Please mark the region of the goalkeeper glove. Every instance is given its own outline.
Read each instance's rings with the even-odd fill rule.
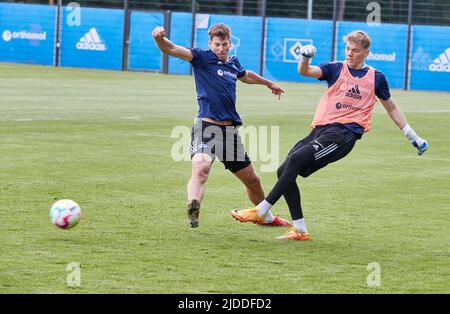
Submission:
[[[418,136],[415,132],[409,125],[410,124],[406,124],[402,129],[403,132],[413,146],[417,148],[418,152],[418,155],[422,155],[428,148],[429,147],[428,142],[424,139]]]
[[[418,151],[418,155],[422,155],[428,148],[429,147],[428,143],[425,139],[419,138],[421,137],[416,136],[416,138],[411,141],[411,144],[415,147],[416,147]]]
[[[317,49],[315,46],[311,45],[305,45],[300,48],[300,52],[302,56],[302,57],[308,59],[313,58],[317,51]]]

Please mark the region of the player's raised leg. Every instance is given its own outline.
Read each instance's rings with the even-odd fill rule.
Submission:
[[[259,177],[251,164],[246,167],[234,173],[243,183],[245,185],[249,199],[255,206],[261,203],[264,199],[264,191]],[[274,216],[270,210],[265,211],[264,214],[260,213],[256,207],[244,217],[239,210],[235,210],[231,211],[231,215],[236,219],[242,222],[250,222],[257,223],[262,225],[277,226],[291,226],[290,222],[284,219],[277,216]]]

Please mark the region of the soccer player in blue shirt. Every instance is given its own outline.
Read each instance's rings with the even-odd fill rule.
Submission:
[[[191,227],[198,227],[198,221],[200,204],[204,195],[204,185],[208,177],[213,162],[216,156],[245,186],[250,200],[255,206],[264,200],[264,192],[259,177],[256,173],[244,148],[236,128],[243,124],[236,110],[236,80],[249,84],[259,84],[267,86],[278,99],[284,91],[280,86],[242,67],[236,56],[229,56],[231,29],[226,24],[215,24],[208,30],[209,40],[209,49],[204,50],[196,48],[190,49],[172,43],[165,35],[164,27],[157,27],[151,32],[158,47],[162,52],[189,62],[193,67],[199,108],[198,119],[192,129],[191,155],[192,163],[192,173],[187,186],[188,204],[188,216]],[[291,225],[288,221],[273,215],[269,210],[264,220],[259,224],[277,226],[286,226]]]

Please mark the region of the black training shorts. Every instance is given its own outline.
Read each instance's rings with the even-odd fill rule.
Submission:
[[[190,150],[192,159],[195,154],[202,153],[209,155],[214,162],[215,156],[224,164],[225,168],[234,173],[246,167],[251,164],[250,159],[243,146],[241,138],[238,132],[237,127],[233,126],[224,126],[218,125],[198,119],[192,129],[191,146]]]

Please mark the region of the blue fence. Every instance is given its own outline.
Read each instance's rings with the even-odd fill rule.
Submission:
[[[314,64],[319,64],[330,60],[330,54],[332,42],[332,22],[328,21],[314,21],[297,19],[277,18],[266,18],[266,45],[264,71],[264,75],[273,80],[280,80],[306,82],[317,82],[317,80],[301,76],[297,73],[297,66],[300,55],[300,49],[302,45],[311,44],[315,45],[319,49],[314,60]]]
[[[123,10],[105,9],[84,8],[82,14],[82,18],[79,24],[68,23],[70,11],[66,8],[63,12],[62,19],[61,54],[60,65],[65,66],[91,68],[120,70],[122,62],[123,18]]]
[[[420,90],[429,90],[450,91],[450,27],[422,26],[413,26],[413,42],[411,58],[410,88]]]
[[[367,63],[385,73],[390,86],[396,88],[404,88],[405,82],[408,25],[384,24],[373,26],[358,22],[337,22],[336,44],[332,42],[333,23],[329,21],[277,18],[265,18],[265,36],[262,42],[263,21],[261,17],[197,14],[195,24],[195,47],[208,48],[208,39],[207,30],[211,25],[219,22],[228,24],[232,29],[232,49],[229,54],[237,55],[242,65],[247,69],[258,72],[263,59],[263,75],[270,79],[301,82],[319,82],[316,80],[298,75],[297,68],[300,46],[313,43],[319,50],[312,62],[317,65],[332,60],[331,52],[333,43],[336,48],[336,60],[343,60],[345,48],[343,37],[352,30],[361,29],[369,33],[373,41]],[[74,23],[72,8],[65,7],[63,11],[61,22],[61,41],[59,65],[77,67],[120,70],[122,66],[124,12],[118,9],[83,8],[80,20]],[[49,65],[55,65],[56,6],[0,3],[0,61]],[[409,78],[408,89],[450,91],[450,27],[422,26],[413,26],[411,40]],[[162,71],[162,54],[157,48],[151,36],[151,30],[158,25],[164,25],[164,14],[159,12],[134,12],[130,14],[130,31],[127,69],[135,70]],[[170,16],[170,39],[177,44],[188,48],[191,44],[192,13],[174,12]],[[175,74],[190,74],[190,63],[169,56],[168,73]],[[262,44],[265,49],[261,58]]]
[[[170,36],[171,40],[181,46],[188,48],[191,46],[191,38],[192,18],[192,13],[173,12],[171,17]],[[174,57],[169,57],[169,62],[168,69],[169,73],[174,74],[190,74],[190,64],[178,58]]]
[[[337,37],[338,41],[337,60],[345,60],[345,43],[343,39],[345,35],[356,29],[364,30],[371,36],[372,42],[369,56],[366,60],[366,63],[383,72],[386,76],[390,87],[397,88],[403,88],[405,81],[406,56],[407,40],[407,25],[389,24],[382,24],[379,26],[370,26],[366,23],[356,22],[340,22],[338,25],[338,33]]]
[[[261,53],[262,23],[262,17],[233,16],[227,15],[198,14],[196,21],[196,26],[195,47],[208,47],[208,42],[209,38],[207,33],[210,26],[217,23],[226,23],[232,30],[232,34],[231,38],[232,46],[229,53],[238,57],[241,64],[244,68],[257,72],[259,72]]]
[[[2,36],[0,40],[0,61],[46,65],[54,65],[56,12],[56,7],[52,6],[36,5],[14,4],[4,3],[0,5],[0,33]]]
[[[134,70],[142,70],[157,71],[161,70],[162,64],[162,54],[157,47],[157,46],[151,35],[151,30],[157,26],[163,25],[164,21],[164,15],[161,13],[155,13],[131,12],[130,31],[129,60],[128,68]]]

